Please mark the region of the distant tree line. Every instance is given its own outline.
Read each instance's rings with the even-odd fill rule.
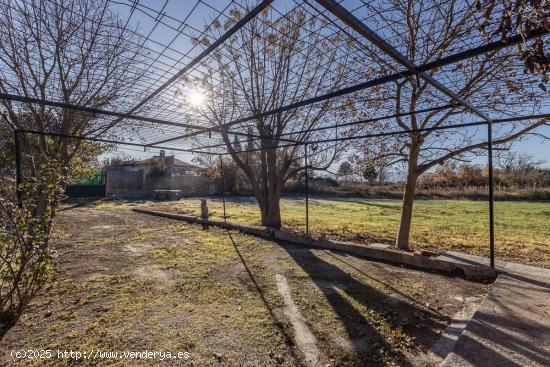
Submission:
[[[434,187],[460,188],[486,186],[487,182],[488,168],[465,163],[460,165],[446,164],[440,167],[433,173],[422,176],[419,182],[419,188]],[[544,169],[536,166],[517,164],[519,165],[509,165],[497,168],[494,171],[495,184],[500,187],[504,187],[514,189],[521,189],[526,188],[530,189],[545,188],[550,187],[550,169]]]

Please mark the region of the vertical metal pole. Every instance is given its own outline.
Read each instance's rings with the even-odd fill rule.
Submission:
[[[304,145],[305,157],[305,191],[306,211],[306,234],[309,234],[309,199],[308,178],[308,151],[307,149],[308,145],[306,144]]]
[[[224,190],[225,192],[224,181],[223,162],[223,157],[224,156],[220,155],[220,163],[221,183],[221,189],[223,208],[223,212],[224,222],[226,222],[226,208],[225,197]]]
[[[494,269],[495,263],[495,253],[494,222],[494,188],[493,165],[493,150],[492,121],[488,121],[487,125],[488,147],[488,165],[489,173],[488,171],[489,189],[489,222],[490,244],[490,266]]]
[[[19,130],[16,129],[14,132],[15,155],[16,171],[16,191],[18,207],[21,208],[22,206],[22,192],[20,186],[22,182],[21,159],[21,150],[19,136]]]

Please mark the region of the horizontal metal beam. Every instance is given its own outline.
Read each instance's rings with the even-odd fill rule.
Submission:
[[[135,115],[128,113],[122,113],[91,107],[80,106],[68,103],[60,102],[37,98],[17,95],[4,93],[0,93],[0,99],[24,103],[36,104],[83,112],[94,114],[97,114],[134,120],[154,123],[162,125],[196,129],[202,129],[206,132],[208,132],[208,128],[202,128],[194,125],[182,123],[161,119]]]
[[[327,100],[360,91],[390,82],[399,80],[406,77],[413,76],[416,72],[409,70],[404,70],[399,72],[371,80],[335,91],[280,107],[266,112],[234,120],[218,126],[208,128],[208,131],[218,131],[226,129],[234,125],[246,122],[251,121],[257,118],[263,118],[271,115],[306,106]],[[446,66],[478,56],[488,52],[492,52],[524,42],[526,40],[542,36],[550,33],[550,29],[540,28],[530,32],[527,36],[516,35],[444,57],[422,65],[417,66],[417,72],[422,72]],[[173,138],[155,142],[157,145],[171,141],[178,140],[198,135],[203,131],[181,135]]]
[[[82,112],[116,117],[153,123],[162,125],[180,127],[208,132],[211,130],[206,127],[202,127],[195,125],[176,122],[168,120],[123,113],[90,107],[80,106],[68,103],[54,101],[5,93],[0,93],[0,100],[6,100],[24,103],[27,103],[43,105]],[[228,133],[232,135],[237,135],[245,137],[249,137],[249,134],[231,131]],[[291,139],[281,139],[282,141],[291,142],[295,141]],[[260,138],[260,136],[256,134],[250,135],[255,138]],[[149,147],[157,144],[153,143]]]
[[[292,131],[280,134],[281,136],[285,136],[289,135],[305,133],[345,127],[363,124],[385,120],[393,118],[402,117],[424,113],[431,112],[440,111],[456,107],[456,105],[450,104],[445,105],[433,107],[406,112],[398,113],[374,118],[366,119],[339,124],[337,124],[326,126],[322,126],[314,128],[297,131]]]
[[[61,137],[71,139],[88,141],[99,142],[108,144],[123,145],[141,147],[146,147],[183,152],[203,154],[214,155],[220,155],[219,153],[215,153],[206,151],[200,151],[189,149],[185,149],[173,147],[157,146],[147,146],[144,144],[128,142],[106,139],[91,137],[87,137],[67,134],[63,134],[48,132],[41,131],[28,129],[17,129],[18,133],[23,133],[57,137]]]
[[[317,131],[332,129],[351,126],[384,120],[399,117],[409,116],[411,115],[429,112],[445,110],[455,106],[456,105],[449,104],[447,105],[437,106],[435,107],[400,113],[385,116],[374,118],[355,121],[344,123],[337,125],[324,126],[305,130],[295,131],[280,134],[280,136],[286,136],[296,134],[307,133]],[[225,142],[220,144],[210,145],[203,147],[206,148],[216,148],[226,146]]]
[[[345,127],[375,122],[398,117],[410,116],[411,115],[429,112],[439,111],[455,107],[455,105],[449,104],[445,105],[422,109],[409,112],[405,112],[374,118],[355,121],[344,123],[337,125],[324,126],[308,129],[307,130],[293,131],[280,134],[279,136],[286,136],[296,134],[308,133],[316,131],[326,130]],[[204,146],[204,148],[216,148],[226,146],[225,142],[219,144]]]
[[[316,144],[336,142],[354,140],[371,138],[395,136],[417,132],[421,132],[442,131],[452,129],[456,129],[480,126],[487,126],[487,120],[473,122],[432,127],[421,128],[406,130],[400,130],[385,132],[371,134],[357,135],[311,141],[298,142],[279,146],[276,148],[283,148],[308,144]],[[518,116],[498,119],[493,119],[491,124],[502,124],[511,122],[541,119],[546,119],[550,121],[550,113],[542,114]],[[238,153],[244,153],[260,151],[261,147],[257,149],[244,150]],[[207,149],[210,147],[206,146],[205,147],[201,147],[201,149]],[[227,155],[231,153],[225,152],[224,155]]]

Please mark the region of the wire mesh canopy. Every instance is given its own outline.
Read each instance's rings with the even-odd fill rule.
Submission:
[[[0,58],[1,100],[20,105],[22,112],[28,103],[43,105],[50,111],[69,110],[94,116],[94,122],[77,134],[79,138],[166,149],[226,155],[227,145],[221,133],[248,139],[257,150],[260,138],[270,138],[271,133],[254,129],[256,120],[284,113],[293,114],[296,120],[304,120],[278,136],[280,147],[309,143],[328,144],[353,139],[394,135],[419,130],[473,129],[493,121],[496,134],[508,132],[532,119],[548,117],[548,99],[541,97],[537,77],[524,72],[521,58],[506,58],[506,63],[514,63],[518,71],[513,84],[509,76],[496,73],[476,88],[473,99],[462,98],[460,92],[469,86],[479,72],[489,73],[510,52],[509,47],[525,40],[519,35],[503,40],[494,32],[500,24],[484,19],[469,1],[444,0],[425,7],[401,0],[300,1],[296,0],[256,1],[222,1],[204,0],[184,1],[109,0],[98,2],[102,16],[83,15],[92,24],[115,14],[120,21],[107,22],[103,32],[108,32],[110,42],[124,41],[132,48],[125,60],[126,74],[134,80],[122,93],[103,105],[92,105],[80,99],[59,101],[59,84],[53,79],[38,93],[22,90],[8,58]],[[291,90],[258,113],[241,107],[246,96],[234,92],[229,103],[224,100],[231,79],[251,71],[246,52],[268,53],[285,49],[285,31],[297,32],[294,51],[299,55],[283,67]],[[399,83],[409,77],[427,82],[426,91],[413,108],[398,112],[391,98],[399,87],[404,95],[413,93],[409,84]],[[44,0],[40,6],[32,0],[23,0],[9,10],[15,22],[33,11],[41,17],[54,17],[54,0]],[[436,119],[451,112],[453,121],[440,126],[410,126],[404,131],[397,125],[399,118]],[[212,110],[204,107],[206,98],[215,104],[233,103],[232,111],[212,124]],[[413,12],[418,22],[430,25],[417,28],[414,36],[405,24]],[[503,89],[509,96],[488,106],[485,98]],[[276,71],[270,71],[264,82],[274,84],[281,82]],[[29,65],[39,64],[41,55],[27,55]],[[55,126],[48,126],[35,132],[56,135]],[[514,94],[519,88],[530,91],[519,98]],[[109,64],[94,72],[108,75]],[[323,117],[310,124],[311,116],[321,112]],[[315,78],[315,89],[302,80]],[[71,20],[72,7],[66,6],[67,19]],[[309,65],[315,65],[311,75],[306,75]],[[543,34],[545,30],[533,31],[532,36]],[[449,27],[456,33],[446,38]],[[482,22],[484,34],[479,31]],[[275,67],[266,63],[265,68]]]

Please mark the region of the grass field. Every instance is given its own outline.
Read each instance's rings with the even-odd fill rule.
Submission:
[[[459,200],[417,200],[415,204],[411,238],[414,247],[419,247],[440,250],[452,249],[478,255],[488,255],[488,203],[481,201]],[[344,239],[359,242],[393,242],[397,231],[402,203],[398,200],[376,199],[310,199],[310,231],[317,234],[324,234],[328,237]],[[496,247],[497,258],[518,261],[535,265],[550,266],[550,203],[538,202],[500,201],[495,203]],[[247,224],[259,224],[259,213],[255,200],[246,198],[228,198],[226,208],[229,221]],[[305,200],[288,198],[281,201],[283,225],[296,229],[305,229]],[[152,207],[180,213],[199,215],[199,200],[194,197],[171,203],[154,203]],[[214,220],[223,218],[221,199],[208,200],[211,216]]]

